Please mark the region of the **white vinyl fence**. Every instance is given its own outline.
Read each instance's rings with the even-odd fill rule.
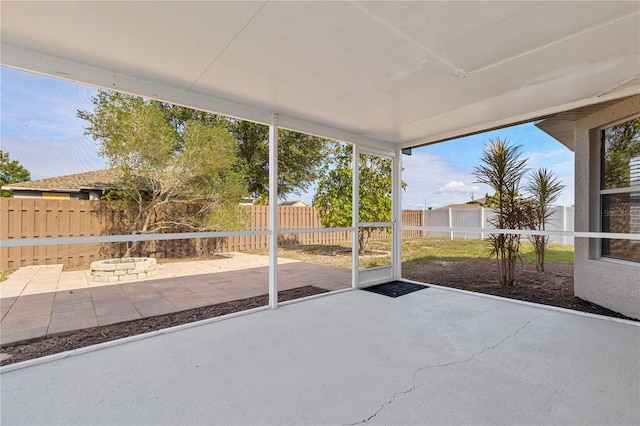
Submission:
[[[425,211],[423,226],[463,228],[493,228],[489,221],[494,216],[494,212],[488,208],[466,209],[460,209],[451,208],[440,210],[429,210]],[[559,206],[552,208],[552,214],[546,226],[546,230],[553,231],[574,231],[574,207]],[[467,239],[486,239],[490,231],[486,233],[468,232],[444,232],[424,231],[423,236],[431,236]],[[573,237],[550,236],[550,242],[556,244],[573,245]]]

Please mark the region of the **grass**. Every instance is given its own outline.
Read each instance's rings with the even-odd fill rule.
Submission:
[[[545,263],[557,263],[570,264],[574,262],[574,247],[569,245],[551,244],[547,246],[545,253]],[[536,262],[536,257],[531,243],[525,243],[521,248],[521,255],[524,262]]]
[[[19,268],[11,268],[11,269],[0,271],[0,282],[2,282],[8,279],[9,276]]]
[[[473,259],[486,259],[490,258],[490,247],[488,241],[478,240],[467,240],[427,237],[404,240],[402,246],[402,260],[407,261],[420,259],[431,260],[445,259],[462,261]],[[574,250],[573,246],[566,245],[550,244],[547,248],[545,256],[545,262],[550,263],[573,263],[574,255]],[[521,245],[521,254],[523,262],[535,262],[536,260],[532,244],[524,241]]]
[[[418,238],[404,240],[402,244],[402,260],[407,261],[419,259],[432,260],[436,260],[446,258],[451,260],[454,259],[464,260],[473,259],[487,259],[489,256],[489,247],[487,241],[475,240],[466,240],[428,237]]]
[[[281,246],[278,249],[278,257],[331,266],[346,268],[352,268],[352,252],[350,242],[343,242],[329,245],[319,245],[321,244],[309,245]],[[359,266],[361,269],[390,264],[391,260],[389,248],[389,243],[384,241],[371,241],[368,249],[366,253],[359,256]],[[268,249],[244,251],[248,254],[268,255]]]
[[[351,268],[352,264],[351,248],[349,244],[346,242],[341,244],[323,245],[309,245],[281,246],[278,250],[278,256],[282,258],[297,260],[307,262],[346,268]],[[250,250],[244,251],[244,253],[268,256],[269,251],[266,249]]]
[[[434,260],[461,261],[490,259],[490,249],[488,241],[440,238],[434,237],[423,237],[402,240],[402,262],[421,260],[425,261]],[[351,268],[351,245],[347,242],[330,245],[303,245],[279,247],[278,257],[347,268]],[[366,268],[390,264],[390,240],[374,240],[369,242],[367,253],[360,256],[359,263],[361,268]],[[545,263],[559,263],[568,264],[573,263],[574,255],[573,246],[566,245],[550,244],[546,249]],[[521,248],[522,261],[535,263],[536,259],[532,244],[527,241],[523,241]],[[268,255],[268,249],[247,252],[254,254]]]

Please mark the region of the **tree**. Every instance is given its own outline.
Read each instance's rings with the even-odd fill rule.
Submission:
[[[323,168],[323,173],[319,179],[312,203],[317,210],[324,227],[352,227],[352,146],[347,144],[333,143],[330,152],[329,160]],[[361,154],[359,160],[359,191],[360,195],[359,222],[385,222],[391,220],[392,206],[391,196],[392,190],[392,160],[364,154]],[[377,228],[361,228],[358,235],[359,253],[364,253],[371,233]]]
[[[22,182],[31,180],[30,172],[16,160],[10,160],[9,154],[11,153],[0,150],[0,187],[9,184]],[[0,196],[5,197],[11,197],[13,192],[0,189]]]
[[[559,197],[564,187],[553,173],[545,168],[540,168],[532,174],[524,188],[529,194],[529,211],[526,215],[528,219],[530,228],[536,230],[545,230],[546,225],[551,215],[551,208],[553,204]],[[536,272],[544,272],[544,264],[546,247],[549,241],[549,237],[542,235],[532,235],[529,238],[533,245],[536,256]]]
[[[481,159],[483,164],[475,168],[474,173],[478,182],[486,184],[493,188],[495,195],[491,197],[496,215],[490,222],[494,226],[499,229],[521,229],[527,221],[526,215],[519,192],[520,181],[526,172],[526,160],[520,160],[522,147],[509,145],[508,140],[497,138],[487,143]],[[490,234],[489,241],[492,247],[492,254],[496,256],[500,284],[510,286],[514,285],[515,275],[515,264],[519,257],[520,243],[520,236],[516,234]]]
[[[630,163],[633,158],[640,156],[640,118],[636,118],[606,129],[603,144],[603,158],[604,162],[603,179],[603,189],[613,189],[630,186],[631,182]]]
[[[240,173],[249,196],[264,200],[268,199],[269,174],[268,168],[269,160],[269,149],[268,126],[226,117],[203,111],[157,101],[146,101],[138,97],[105,90],[100,90],[93,100],[94,108],[111,112],[107,114],[102,114],[96,119],[113,121],[112,126],[116,128],[119,114],[127,112],[128,104],[147,103],[156,107],[161,111],[165,121],[173,130],[177,149],[182,145],[185,126],[189,121],[196,121],[208,127],[223,127],[235,136],[235,153],[237,160],[233,166],[235,172]],[[279,128],[278,163],[278,189],[280,198],[306,190],[318,177],[328,144],[328,140]],[[84,119],[88,113],[80,110],[79,116]]]
[[[233,170],[236,163],[234,138],[226,129],[215,125],[206,125],[199,121],[189,120],[178,126],[172,125],[161,105],[134,96],[102,91],[93,99],[94,112],[79,111],[78,116],[90,122],[85,132],[101,142],[100,154],[107,158],[109,166],[118,178],[118,186],[110,193],[110,198],[121,205],[129,215],[132,234],[147,234],[171,231],[184,231],[225,230],[237,226],[233,222],[238,202],[245,194],[240,176]],[[128,245],[125,257],[130,256],[140,251],[140,244],[135,242]]]
[[[305,134],[279,129],[278,134],[278,196],[283,199],[292,194],[298,194],[309,187],[318,177],[327,152],[329,144],[328,140]],[[269,145],[268,126],[250,122],[237,120],[229,120],[226,127],[237,139],[237,154],[240,160],[239,171],[244,178],[248,192],[253,197],[265,201],[268,197],[269,175]]]
[[[601,163],[601,190],[617,190],[607,194],[601,193],[601,230],[608,232],[632,232],[636,214],[634,205],[637,201],[637,191],[633,187],[638,185],[640,177],[637,168],[640,163],[640,117],[637,117],[602,130]],[[601,255],[611,255],[616,254],[617,257],[633,259],[633,242],[604,238],[601,242]]]

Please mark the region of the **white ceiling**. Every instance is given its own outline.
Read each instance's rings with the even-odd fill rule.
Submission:
[[[518,122],[640,92],[640,2],[587,1],[583,2],[302,2],[15,2],[1,1],[1,63],[5,65],[190,106],[268,124],[272,112],[278,113],[280,126],[384,149],[421,144]]]

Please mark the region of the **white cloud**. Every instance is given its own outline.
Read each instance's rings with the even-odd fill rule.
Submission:
[[[413,156],[403,156],[403,165],[404,169],[402,178],[408,185],[402,196],[402,204],[404,209],[424,209],[425,206],[434,208],[454,203],[468,202],[471,198],[471,192],[475,193],[476,198],[483,196],[485,192],[490,192],[484,185],[473,185],[472,165],[466,165],[462,163],[460,158],[454,158],[444,155],[439,155],[429,152],[425,149],[415,150]]]
[[[449,182],[438,190],[439,193],[466,193],[478,191],[479,187],[477,186],[467,186],[463,181],[456,181],[454,180]]]

